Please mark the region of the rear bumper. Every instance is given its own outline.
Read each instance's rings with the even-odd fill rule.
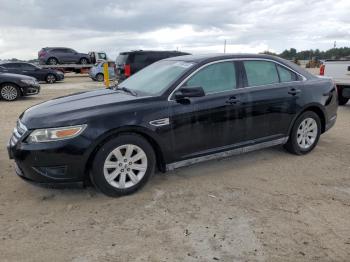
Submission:
[[[59,81],[65,80],[64,79],[64,74],[57,74],[56,76],[56,80]]]
[[[325,129],[325,131],[327,131],[335,125],[337,117],[337,115],[336,115],[331,118],[329,120],[326,124]]]

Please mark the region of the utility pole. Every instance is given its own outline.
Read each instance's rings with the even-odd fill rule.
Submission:
[[[226,53],[226,38],[224,41],[224,53]]]

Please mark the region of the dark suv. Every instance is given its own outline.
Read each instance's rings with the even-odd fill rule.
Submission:
[[[336,123],[338,105],[336,87],[331,79],[319,78],[290,62],[276,57],[264,55],[233,55],[225,54],[175,57],[156,62],[127,79],[120,84],[109,89],[100,89],[54,99],[29,108],[21,115],[8,146],[10,157],[16,160],[16,173],[25,179],[44,183],[57,183],[82,181],[90,176],[93,183],[104,193],[112,196],[130,194],[144,185],[156,168],[165,171],[203,161],[278,145],[283,145],[289,152],[299,155],[307,154],[315,148],[321,135]]]
[[[141,50],[137,51],[124,52],[120,53],[116,60],[117,74],[119,81],[122,81],[131,75],[142,69],[147,66],[157,61],[171,57],[189,55],[189,53],[180,52],[176,51],[146,51]]]
[[[89,64],[90,62],[90,57],[88,54],[80,53],[70,48],[58,47],[45,47],[47,48],[42,48],[38,53],[38,57],[40,64],[48,64],[52,65],[61,64],[68,64],[72,63],[77,64]]]

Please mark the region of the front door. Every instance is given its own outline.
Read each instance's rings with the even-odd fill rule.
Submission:
[[[174,155],[180,156],[179,160],[195,157],[224,150],[235,144],[243,142],[245,134],[245,121],[242,117],[241,89],[237,89],[239,84],[235,62],[227,61],[229,62],[220,62],[209,65],[201,69],[192,76],[184,83],[183,87],[200,86],[205,90],[205,97],[191,98],[179,101],[176,101],[172,98],[170,102],[170,107],[171,111],[170,122],[172,126],[172,144]]]

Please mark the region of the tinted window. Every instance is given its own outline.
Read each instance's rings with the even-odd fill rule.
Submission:
[[[117,65],[121,65],[125,64],[128,57],[128,54],[121,54],[117,57],[116,62]]]
[[[186,82],[185,86],[201,86],[204,90],[206,94],[219,92],[231,90],[236,88],[235,64],[231,62],[223,62],[219,63],[213,64],[202,69],[193,76]]]
[[[20,68],[20,64],[18,63],[9,63],[7,64],[3,64],[2,66],[6,68],[15,69],[19,69]]]
[[[145,63],[148,58],[149,55],[145,54],[135,54],[134,59],[134,63]]]
[[[243,62],[248,82],[248,86],[254,86],[265,85],[279,82],[279,80],[276,68],[275,63],[267,61],[245,61]]]
[[[30,64],[22,64],[21,68],[22,66],[22,69],[27,70],[34,70],[36,67]]]
[[[277,65],[278,72],[280,77],[280,81],[283,82],[287,82],[294,81],[298,80],[298,79],[297,75],[293,72],[284,67]]]

